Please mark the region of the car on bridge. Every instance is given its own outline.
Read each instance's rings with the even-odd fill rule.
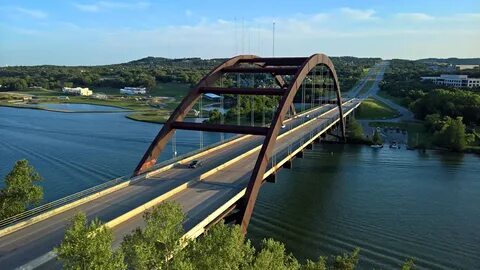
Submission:
[[[194,160],[188,164],[188,168],[193,168],[193,169],[201,166],[202,165],[201,161],[197,160]]]

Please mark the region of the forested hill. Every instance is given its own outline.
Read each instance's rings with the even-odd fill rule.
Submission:
[[[147,57],[125,63],[99,66],[54,66],[50,65],[34,66],[13,66],[0,68],[0,91],[16,91],[31,87],[40,87],[48,89],[59,89],[64,86],[105,87],[144,86],[148,88],[155,87],[157,82],[173,82],[195,84],[214,67],[226,59],[211,59],[191,58],[171,59],[159,57]],[[350,89],[355,83],[364,74],[365,70],[381,60],[380,58],[359,58],[347,56],[349,57],[332,57],[343,90]]]
[[[454,65],[479,65],[480,63],[480,58],[428,58],[424,59],[416,60],[423,63],[444,63]]]

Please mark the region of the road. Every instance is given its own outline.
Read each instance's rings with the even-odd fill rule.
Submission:
[[[263,137],[251,136],[237,143],[233,146],[219,149],[208,154],[202,158],[203,166],[196,169],[190,169],[183,166],[178,166],[119,190],[42,221],[0,238],[0,264],[3,269],[12,269],[26,264],[31,266],[30,262],[38,258],[42,258],[61,242],[68,220],[78,211],[85,212],[89,219],[96,217],[103,221],[108,221],[143,204],[192,179],[200,180],[201,175],[248,151],[263,142]],[[184,224],[185,230],[189,230],[245,187],[259,151],[235,163],[192,185],[170,198],[180,203],[185,211],[187,218]],[[328,110],[321,118],[313,120],[303,128],[293,131],[290,135],[277,140],[275,152],[280,153],[285,152],[289,145],[298,142],[298,138],[302,136],[325,122],[338,117],[338,110],[334,109],[334,105],[326,105],[311,114],[311,119]],[[123,237],[134,229],[143,225],[142,215],[140,214],[113,228],[115,239],[115,245],[119,244]],[[292,120],[282,132],[301,124],[306,120],[304,116]],[[53,268],[59,268],[58,262],[50,260],[42,267]],[[359,102],[357,100],[344,103],[344,108],[350,108]]]
[[[376,74],[375,81],[370,89],[364,94],[358,97],[363,98],[373,97],[378,100],[384,103],[401,114],[401,116],[394,118],[382,120],[377,120],[380,121],[396,122],[407,121],[414,121],[414,115],[411,111],[404,107],[378,95],[378,91],[380,90],[379,85],[383,78],[385,70],[388,66],[389,62],[387,61],[382,61],[379,65],[379,72]]]

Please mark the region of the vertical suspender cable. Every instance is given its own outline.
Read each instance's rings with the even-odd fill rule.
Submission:
[[[254,120],[255,122],[254,115],[254,108],[255,104],[254,100],[254,96],[252,94],[251,99],[251,126],[254,126],[255,125]],[[252,72],[252,79],[251,84],[252,82],[252,88],[255,88],[254,75]]]
[[[224,111],[225,113],[224,104],[224,95],[221,95],[220,98],[221,105],[220,112],[220,121],[223,126],[224,122]],[[221,89],[223,86],[223,74],[221,77],[220,84]],[[221,140],[223,143],[224,139],[224,134],[223,132],[219,135],[221,135]]]
[[[241,103],[240,105],[241,100],[240,95],[237,95],[237,125],[240,125],[240,111],[241,105],[240,107]],[[237,86],[238,88],[242,87],[240,85],[240,75],[241,74],[237,73]]]
[[[203,94],[200,95],[199,104],[199,116],[202,122],[203,114],[203,104],[202,100],[203,98]],[[203,149],[204,142],[203,141],[203,131],[200,131],[200,149]]]

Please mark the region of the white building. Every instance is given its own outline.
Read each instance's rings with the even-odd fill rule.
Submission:
[[[141,95],[146,94],[146,88],[144,87],[125,87],[121,89],[120,90],[120,94],[134,95],[143,94]]]
[[[480,66],[478,65],[456,65],[456,69],[457,68],[460,70],[472,69],[477,68]]]
[[[468,75],[447,75],[443,74],[439,77],[421,77],[422,82],[423,81],[430,81],[435,84],[438,85],[443,85],[455,87],[467,87],[471,88],[476,87],[480,87],[480,78],[468,78]]]
[[[63,87],[63,89],[62,89],[64,93],[72,94],[76,95],[87,96],[91,96],[93,93],[89,88],[75,87],[74,88],[68,87]]]

